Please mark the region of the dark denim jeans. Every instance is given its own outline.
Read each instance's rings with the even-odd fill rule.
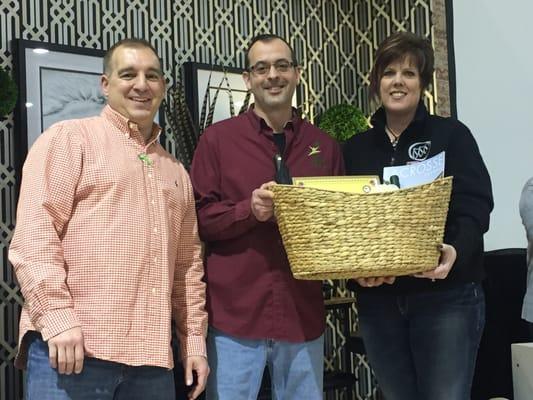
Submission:
[[[48,346],[38,334],[30,340],[25,400],[164,400],[175,400],[174,382],[172,370],[162,368],[146,366],[134,367],[107,361],[85,357],[83,371],[78,375],[74,374],[68,375],[58,374],[56,370],[50,367],[48,354]]]
[[[368,357],[382,391],[387,400],[469,400],[477,352],[485,321],[485,306],[483,290],[480,284],[468,283],[452,288],[399,296],[366,291],[358,295],[358,309],[361,335],[364,341]]]

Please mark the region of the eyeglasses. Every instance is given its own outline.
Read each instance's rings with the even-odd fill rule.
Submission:
[[[288,70],[293,67],[297,65],[292,62],[287,60],[279,60],[272,64],[265,62],[259,62],[254,65],[249,67],[248,70],[253,73],[257,75],[265,75],[270,72],[272,65],[276,70],[276,71],[280,73],[284,73],[288,71]]]

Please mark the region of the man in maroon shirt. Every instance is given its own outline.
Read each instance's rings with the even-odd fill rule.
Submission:
[[[243,78],[256,103],[245,113],[212,125],[201,137],[192,165],[191,175],[196,198],[200,235],[206,243],[207,304],[209,315],[208,355],[211,369],[206,392],[208,399],[249,399],[257,397],[264,369],[268,364],[276,399],[322,399],[324,308],[320,281],[294,280],[273,214],[273,194],[268,188],[276,174],[274,155],[280,155],[292,176],[315,176],[338,175],[343,173],[343,162],[339,147],[335,141],[299,116],[291,106],[291,101],[301,75],[292,49],[283,38],[273,35],[260,35],[252,40],[246,55],[246,68]]]

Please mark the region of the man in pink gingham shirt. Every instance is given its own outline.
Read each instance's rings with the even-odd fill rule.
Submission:
[[[171,318],[176,322],[187,385],[193,382],[193,370],[197,375],[197,382],[188,396],[195,399],[203,390],[208,373],[205,345],[207,318],[205,310],[205,288],[192,187],[186,171],[158,142],[161,128],[152,122],[164,95],[165,85],[160,63],[155,51],[149,43],[138,39],[126,39],[113,46],[105,55],[102,89],[109,101],[99,117],[58,122],[42,134],[31,148],[24,166],[15,232],[9,254],[25,299],[20,325],[20,346],[16,364],[28,368],[26,400],[91,399],[113,400],[132,399],[171,400],[175,398],[172,368],[174,364],[171,348]]]

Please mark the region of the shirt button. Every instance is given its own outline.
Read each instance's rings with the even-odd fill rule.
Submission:
[[[153,287],[155,288],[152,288],[151,292],[152,290],[152,294],[154,294],[154,296],[157,292],[157,288]]]
[[[149,177],[147,178],[152,178],[152,174],[150,173],[149,172],[147,176]]]
[[[157,233],[158,231],[157,227],[156,227],[153,229],[154,233]]]
[[[155,203],[155,201],[153,200],[151,200],[151,204],[154,205]]]
[[[154,257],[154,262],[157,263],[158,261],[158,257]]]
[[[126,133],[125,136],[128,140],[130,138],[130,134],[128,133]]]

